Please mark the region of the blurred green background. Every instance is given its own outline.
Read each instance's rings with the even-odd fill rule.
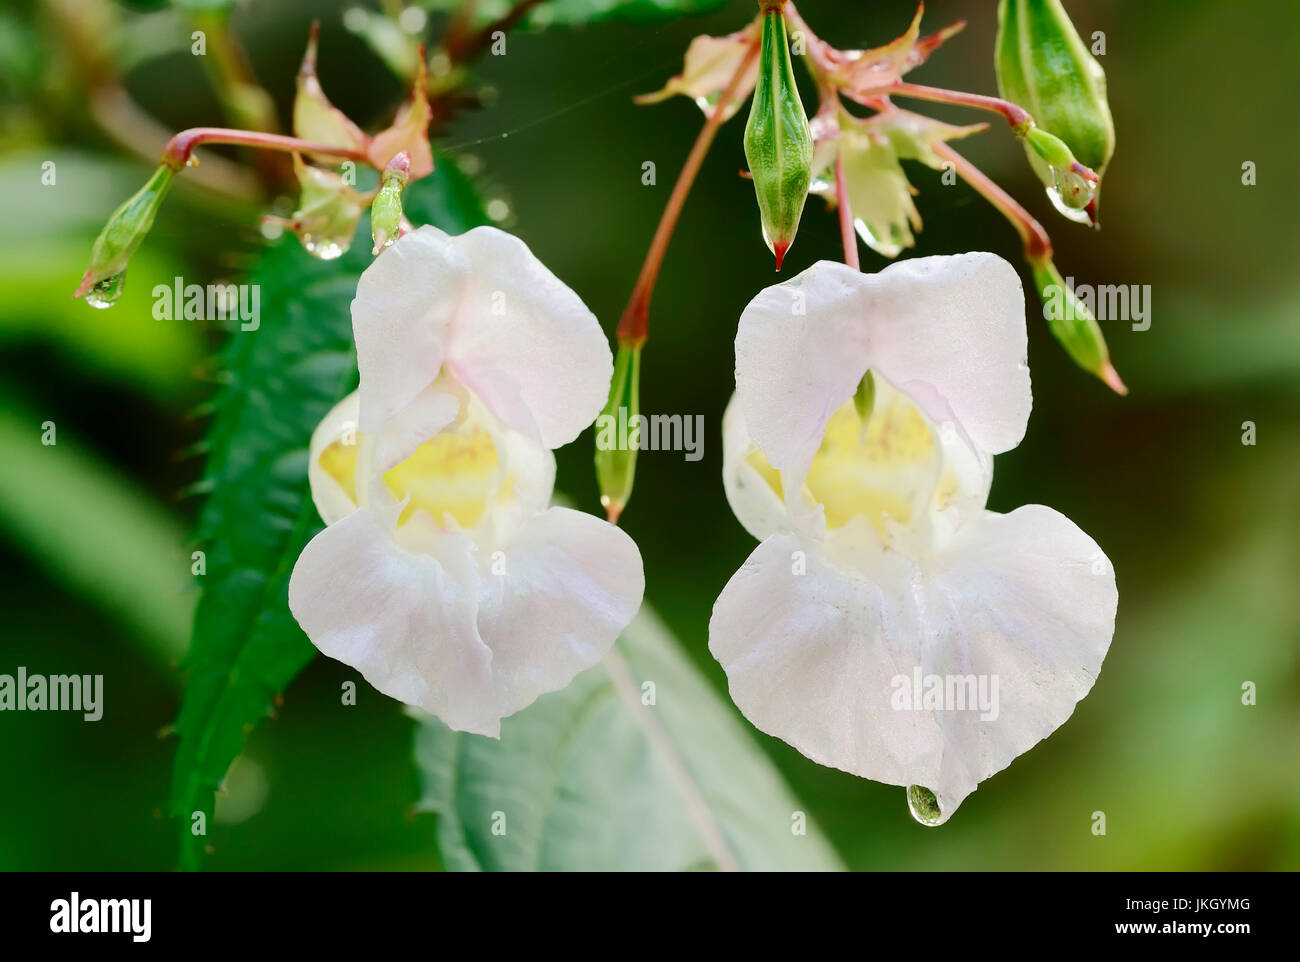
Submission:
[[[1107,175],[1100,235],[1056,217],[1011,134],[998,126],[959,147],[1027,205],[1051,231],[1061,272],[1084,283],[1152,285],[1151,330],[1105,325],[1116,365],[1133,392],[1121,400],[1069,364],[1030,304],[1030,358],[1036,400],[1025,443],[998,461],[991,508],[1045,502],[1072,517],[1114,560],[1121,594],[1116,636],[1096,687],[1061,730],[980,787],[945,827],[925,830],[910,820],[901,790],[814,765],[776,739],[754,734],[850,867],[866,869],[1294,869],[1300,866],[1300,318],[1295,49],[1300,48],[1300,6],[1292,0],[1073,1],[1066,4],[1084,36],[1101,29],[1119,147]],[[170,130],[230,122],[230,109],[189,47],[190,21],[164,4],[19,0],[0,11],[0,551],[0,671],[104,673],[106,716],[93,725],[72,714],[0,714],[0,869],[166,869],[175,866],[175,828],[161,817],[175,744],[160,734],[176,714],[181,680],[171,667],[184,649],[193,602],[186,537],[198,504],[183,494],[200,467],[185,451],[203,436],[197,408],[212,391],[219,334],[197,323],[153,321],[148,292],[154,282],[238,279],[261,246],[256,170],[239,153],[182,177],[131,271],[125,302],[103,313],[70,298],[105,216],[143,181]],[[629,99],[674,75],[691,36],[739,29],[754,6],[740,0],[707,17],[511,34],[507,56],[484,58],[474,80],[495,92],[486,108],[459,112],[435,142],[478,176],[507,226],[583,297],[612,333],[671,184],[699,127],[700,112],[684,99],[638,108]],[[739,178],[743,117],[724,126],[683,215],[656,293],[642,379],[642,410],[706,416],[705,459],[646,452],[624,524],[645,555],[648,597],[710,680],[726,690],[705,643],[711,602],[753,546],[722,497],[719,419],[732,387],[732,339],[742,306],[773,277],[749,183]],[[408,814],[417,792],[407,720],[396,702],[370,696],[339,712],[340,664],[318,658],[289,689],[277,720],[257,729],[218,806],[214,869],[435,868],[433,816]],[[343,22],[345,4],[326,0],[249,0],[234,14],[233,30],[285,123],[309,22],[322,20],[320,73],[332,100],[363,123],[377,119],[401,97],[401,83]],[[1016,235],[982,199],[922,168],[910,168],[925,225],[914,254],[991,250],[1020,265]],[[965,17],[970,25],[912,77],[919,82],[993,93],[994,3],[930,0],[925,28]],[[880,45],[902,32],[914,11],[910,0],[803,1],[800,12],[838,47]],[[840,256],[837,222],[811,201],[787,272]],[[560,453],[559,489],[596,512],[590,433]],[[44,421],[57,423],[57,447],[40,445]],[[934,116],[971,123],[970,113],[925,107]],[[658,186],[641,185],[643,162],[656,162]],[[1243,162],[1256,163],[1258,186],[1241,185]],[[57,187],[41,186],[44,162],[57,164]],[[1243,682],[1258,686],[1256,706],[1241,705]],[[1243,421],[1257,424],[1257,445],[1242,445]],[[1097,810],[1107,813],[1107,836],[1089,831]],[[865,271],[885,263],[864,247]]]

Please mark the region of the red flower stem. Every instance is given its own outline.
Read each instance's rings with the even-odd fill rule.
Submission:
[[[738,69],[709,113],[678,177],[658,225],[636,283],[620,321],[617,331],[619,345],[639,349],[648,337],[648,314],[651,297],[663,259],[688,195],[704,159],[747,72],[759,51],[758,41],[753,41]]]
[[[845,263],[856,270],[860,270],[860,263],[857,240],[844,172],[842,152],[837,149],[836,160],[836,185],[837,203]]]
[[[1012,197],[980,170],[946,143],[940,142],[931,145],[935,152],[953,164],[957,173],[1005,217],[1017,231],[1024,245],[1026,259],[1034,266],[1051,259],[1053,251],[1051,241],[1042,225],[1034,218]]]
[[[194,149],[203,144],[227,144],[247,146],[279,151],[324,154],[370,164],[364,152],[352,149],[310,143],[294,137],[276,134],[212,127],[188,128],[170,139],[162,152],[161,162],[175,171],[181,171],[190,161]]]
[[[1015,131],[1033,123],[1033,118],[1025,109],[1012,102],[989,96],[901,82],[878,89],[859,92],[861,96],[883,96],[894,95],[933,102],[967,107],[999,114],[1004,117]]]

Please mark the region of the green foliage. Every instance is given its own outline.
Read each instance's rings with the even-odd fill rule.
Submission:
[[[268,251],[249,281],[261,286],[262,321],[258,331],[232,331],[222,367],[230,379],[214,402],[210,459],[199,489],[210,493],[199,520],[194,547],[207,555],[190,650],[183,665],[191,671],[176,729],[180,737],[173,777],[171,812],[181,819],[181,867],[197,868],[207,839],[192,834],[192,813],[203,812],[210,823],[216,789],[254,726],[271,712],[273,700],[316,653],[287,608],[287,584],[297,555],[321,526],[307,484],[308,443],[313,429],[332,406],[356,386],[356,368],[349,309],[359,275],[372,260],[364,242],[336,261],[315,260],[290,236]],[[473,185],[446,159],[431,176],[410,187],[406,206],[414,223],[430,222],[456,234],[486,221]]]
[[[542,28],[549,25],[574,26],[611,20],[619,20],[640,23],[661,21],[684,15],[700,15],[720,9],[727,0],[545,0],[523,21],[527,27]],[[477,5],[476,14],[480,21],[489,22],[506,15],[514,4],[514,0],[484,0]],[[423,6],[430,10],[451,11],[461,7],[461,0],[424,0]]]
[[[56,425],[55,445],[42,444],[43,419],[10,395],[0,393],[0,461],[6,466],[0,474],[0,530],[57,580],[127,626],[153,664],[168,673],[182,651],[194,603],[185,574],[190,562],[183,552],[184,530],[162,507]]]
[[[421,809],[438,813],[438,846],[445,866],[452,870],[671,870],[733,868],[752,870],[835,870],[841,865],[817,828],[808,823],[807,834],[795,834],[802,808],[748,732],[685,657],[657,618],[645,608],[610,656],[559,691],[503,722],[500,740],[453,732],[436,719],[422,715],[416,734],[416,760],[422,777]]]

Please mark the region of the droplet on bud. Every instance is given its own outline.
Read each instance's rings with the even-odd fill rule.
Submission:
[[[91,288],[85,293],[84,298],[87,304],[96,309],[106,309],[111,307],[121,298],[125,284],[125,270],[95,282]]]
[[[1097,194],[1097,184],[1072,170],[1052,168],[1053,184],[1045,189],[1054,207],[1061,215],[1074,222],[1090,226],[1094,223],[1092,210]]]
[[[1000,0],[995,59],[1000,95],[1029,111],[1039,128],[1051,131],[1086,168],[1095,171],[1097,178],[1085,189],[1072,178],[1070,168],[1051,163],[1027,138],[1028,157],[1058,211],[1071,220],[1096,226],[1099,183],[1114,150],[1115,130],[1106,95],[1106,82],[1103,70],[1081,39],[1059,0]]]
[[[125,273],[131,257],[146,237],[169,189],[175,172],[169,166],[161,165],[142,188],[113,213],[94,242],[90,264],[73,296],[86,298],[94,306],[100,308],[109,306],[121,296]]]
[[[350,248],[357,224],[372,196],[354,189],[338,172],[306,164],[300,155],[294,153],[294,167],[301,189],[298,208],[290,219],[267,218],[284,225],[298,236],[305,250],[319,259],[330,260],[338,258]]]

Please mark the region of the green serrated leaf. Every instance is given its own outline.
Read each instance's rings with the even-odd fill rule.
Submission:
[[[420,716],[415,738],[415,757],[423,785],[419,809],[436,813],[440,856],[448,870],[491,870],[835,870],[842,867],[832,848],[806,816],[774,767],[733,714],[680,651],[679,645],[645,606],[604,663],[581,674],[567,689],[545,696],[526,710],[503,721],[500,740],[454,732],[432,716]]]
[[[577,26],[611,20],[619,20],[638,23],[658,22],[681,16],[700,15],[720,9],[727,0],[549,0],[538,5],[525,19],[523,25],[532,29],[541,29],[550,26]],[[515,0],[483,0],[475,8],[476,23],[487,23],[497,20],[509,12]],[[453,11],[462,6],[462,0],[422,0],[426,9],[447,12]]]
[[[214,402],[215,415],[209,435],[212,453],[201,489],[211,492],[199,518],[195,547],[206,553],[206,568],[190,648],[183,665],[191,671],[176,729],[180,739],[174,769],[170,812],[181,819],[181,866],[197,869],[207,844],[206,836],[194,834],[196,812],[211,822],[215,790],[252,729],[271,712],[274,699],[316,653],[287,610],[287,584],[297,555],[321,526],[307,486],[309,436],[323,416],[356,385],[356,369],[349,308],[361,272],[372,260],[364,243],[337,260],[321,261],[310,256],[289,236],[268,251],[248,282],[260,286],[261,324],[256,331],[232,331],[222,367],[231,379]],[[487,222],[473,184],[448,160],[442,158],[433,174],[409,188],[407,208],[414,223],[431,222],[454,234]]]

